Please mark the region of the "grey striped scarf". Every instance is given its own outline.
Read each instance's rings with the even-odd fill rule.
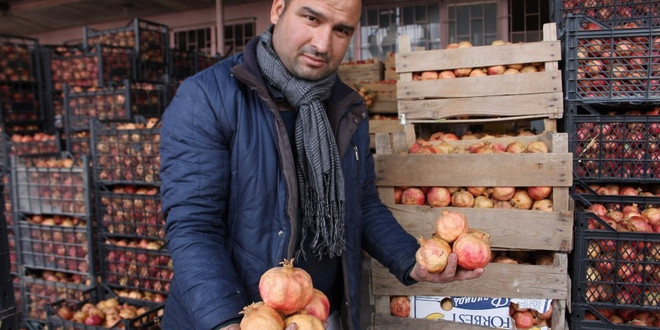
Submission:
[[[324,103],[328,99],[337,74],[315,81],[310,81],[294,77],[284,66],[272,46],[271,28],[261,35],[257,48],[257,58],[259,66],[267,82],[280,90],[288,102],[299,112],[295,125],[295,143],[297,150],[297,176],[302,208],[302,234],[300,251],[304,254],[302,246],[307,234],[314,234],[311,244],[312,253],[318,257],[325,256],[334,257],[342,254],[345,246],[344,231],[344,203],[345,199],[344,182],[337,145],[328,120]]]

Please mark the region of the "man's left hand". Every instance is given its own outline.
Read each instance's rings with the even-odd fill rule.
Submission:
[[[459,280],[465,280],[477,278],[484,272],[484,268],[478,268],[474,270],[470,270],[458,269],[457,262],[457,257],[455,253],[450,253],[447,264],[444,270],[439,273],[429,273],[427,269],[417,263],[415,265],[410,273],[410,277],[419,282],[448,283]]]

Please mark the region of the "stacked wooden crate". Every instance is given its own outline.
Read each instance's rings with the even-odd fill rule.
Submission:
[[[402,225],[411,235],[428,237],[433,231],[435,219],[445,210],[458,210],[466,215],[470,226],[489,233],[493,251],[539,252],[552,255],[552,263],[548,265],[489,263],[480,279],[444,284],[420,283],[405,287],[381,265],[373,260],[371,278],[375,309],[373,324],[376,329],[401,329],[405,327],[420,329],[436,329],[449,326],[468,329],[492,325],[485,319],[473,318],[471,324],[458,324],[392,316],[390,312],[390,296],[438,296],[552,300],[553,312],[550,326],[554,329],[563,329],[570,284],[567,255],[572,249],[573,218],[569,202],[569,188],[572,184],[572,156],[568,152],[567,135],[556,133],[555,120],[563,115],[561,76],[556,63],[561,57],[554,24],[544,26],[545,41],[522,44],[411,52],[406,40],[401,41],[395,64],[400,78],[397,85],[399,117],[415,128],[404,133],[395,133],[393,144],[388,136],[376,134],[375,164],[380,196]],[[527,145],[533,141],[543,141],[548,149],[548,153],[496,153],[482,154],[460,153],[419,155],[407,153],[417,138],[428,139],[426,127],[441,122],[449,128],[454,124],[487,125],[495,122],[514,123],[542,119],[544,132],[529,136],[510,135],[490,138],[487,142],[505,144],[517,141]],[[396,203],[395,188],[410,187],[516,187],[551,186],[553,210],[547,212],[535,210],[455,207],[432,207],[428,205],[405,205]],[[420,72],[427,71],[536,62],[545,62],[544,72],[461,78],[447,80],[413,80],[413,76]],[[470,140],[445,141],[456,148],[464,148],[480,141]]]

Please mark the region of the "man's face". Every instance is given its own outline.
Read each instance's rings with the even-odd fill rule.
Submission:
[[[296,77],[312,81],[324,78],[332,74],[340,64],[348,48],[353,34],[358,25],[361,12],[361,0],[289,0],[285,8],[285,0],[274,0],[271,10],[271,22],[275,25],[273,35],[273,47],[288,71]]]

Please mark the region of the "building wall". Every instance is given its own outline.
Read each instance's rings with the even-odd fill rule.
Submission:
[[[216,13],[215,8],[197,10],[181,12],[169,14],[141,17],[140,18],[169,26],[171,30],[176,30],[214,25],[216,24]],[[224,8],[224,18],[226,22],[248,19],[255,19],[257,32],[265,30],[270,23],[269,13],[272,1],[266,0],[264,1],[237,5]],[[30,37],[37,38],[40,44],[46,45],[57,44],[74,44],[82,42],[83,36],[83,26],[79,27],[69,28],[31,35]],[[87,26],[89,27],[102,30],[125,26],[131,20],[120,20],[99,24],[91,24]]]

